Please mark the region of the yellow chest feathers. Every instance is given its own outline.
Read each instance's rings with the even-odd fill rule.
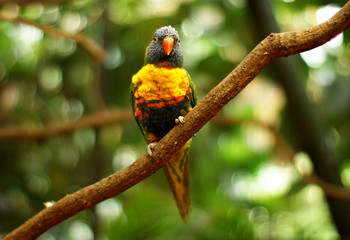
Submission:
[[[187,71],[181,68],[172,68],[170,69],[162,67],[157,67],[151,64],[147,64],[136,74],[132,77],[132,83],[136,86],[137,90],[135,92],[135,98],[143,98],[147,101],[148,100],[157,100],[162,99],[169,100],[175,98],[173,97],[185,96],[187,91],[190,86],[190,80]]]

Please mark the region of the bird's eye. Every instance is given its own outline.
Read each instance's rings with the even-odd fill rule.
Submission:
[[[159,41],[158,37],[153,37],[153,42],[156,43]]]

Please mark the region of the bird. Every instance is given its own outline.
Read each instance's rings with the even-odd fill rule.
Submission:
[[[130,98],[134,117],[148,145],[146,150],[150,156],[156,145],[175,125],[184,123],[184,117],[196,104],[196,88],[189,74],[183,67],[183,52],[180,43],[179,35],[176,29],[171,26],[165,26],[156,30],[149,45],[146,50],[144,66],[132,77],[130,91]],[[189,151],[191,143],[191,138],[186,144],[165,163],[163,168],[167,179],[171,188],[178,208],[183,221],[187,220],[190,210],[190,204],[188,184],[189,164]]]

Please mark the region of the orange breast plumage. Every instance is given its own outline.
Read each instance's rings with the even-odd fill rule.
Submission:
[[[132,77],[132,83],[135,87],[134,96],[135,101],[134,104],[134,115],[143,131],[148,142],[155,142],[160,140],[175,124],[175,119],[181,116],[185,116],[192,107],[191,104],[191,98],[192,90],[190,86],[190,79],[187,71],[181,68],[168,68],[156,66],[151,64],[147,64],[136,74]]]
[[[138,88],[135,92],[135,98],[142,98],[148,101],[164,99],[166,100],[170,100],[174,98],[186,95],[190,85],[190,80],[187,71],[182,68],[171,68],[159,67],[152,64],[147,64],[136,74],[132,77],[132,83]]]

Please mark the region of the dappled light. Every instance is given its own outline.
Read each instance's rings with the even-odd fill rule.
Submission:
[[[190,0],[92,1],[88,0],[47,2],[39,0],[35,3],[25,4],[17,3],[1,4],[0,17],[0,237],[4,236],[42,210],[62,198],[128,167],[145,154],[147,146],[132,115],[129,100],[131,78],[144,64],[145,50],[157,28],[172,25],[179,33],[184,56],[184,67],[189,73],[197,88],[199,101],[241,62],[262,38],[257,32],[269,23],[259,22],[252,16],[251,3],[259,0],[246,0],[194,1]],[[301,104],[294,108],[301,111],[296,115],[290,103],[304,98],[297,92],[289,93],[278,77],[274,61],[192,138],[190,157],[190,186],[191,214],[187,221],[183,223],[162,170],[117,196],[112,196],[96,205],[69,218],[41,235],[38,240],[175,239],[317,239],[332,240],[339,239],[342,233],[336,215],[343,211],[331,211],[331,198],[348,203],[350,183],[350,124],[348,120],[350,96],[350,33],[345,31],[323,45],[300,54],[283,59],[297,76],[300,89],[307,98],[305,104],[315,112],[303,112]],[[343,0],[326,5],[324,1],[273,0],[272,4],[273,18],[282,31],[293,31],[310,27],[326,21],[342,8]],[[314,150],[309,143],[316,141],[310,130],[298,124],[311,116],[322,133],[322,144]],[[336,172],[319,166],[312,153],[322,156],[335,156],[329,166],[335,166]],[[318,175],[327,172],[340,182],[336,184]],[[267,21],[271,21],[270,17],[262,16]]]
[[[327,59],[327,54],[338,56],[342,53],[343,34],[341,33],[333,39],[324,45],[306,52],[302,53],[301,52],[301,56],[308,65],[313,68],[319,68],[324,64]],[[327,20],[332,16],[338,11],[339,11],[340,7],[336,5],[328,5],[318,8],[315,13],[316,23],[319,24]]]

